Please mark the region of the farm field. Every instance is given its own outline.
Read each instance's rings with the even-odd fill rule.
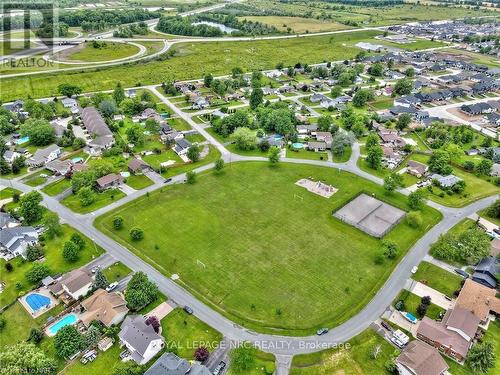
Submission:
[[[231,42],[219,42],[184,44],[175,44],[176,55],[167,61],[154,61],[143,64],[133,64],[79,72],[53,73],[34,76],[11,78],[2,80],[3,89],[0,95],[0,100],[7,101],[30,95],[34,97],[44,97],[56,95],[58,84],[69,82],[82,87],[83,91],[96,91],[114,88],[118,80],[126,87],[156,83],[160,83],[158,77],[165,81],[200,78],[209,73],[216,75],[229,74],[233,67],[238,66],[247,71],[262,69],[271,69],[281,62],[288,66],[298,62],[313,63],[342,60],[354,57],[361,50],[355,46],[356,42],[369,40],[382,32],[369,30],[363,30],[350,33],[274,40]]]
[[[350,29],[351,27],[336,22],[319,20],[311,18],[299,17],[275,16],[246,16],[238,18],[241,20],[247,19],[246,20],[254,22],[260,22],[275,27],[282,32],[286,32],[288,27],[290,27],[292,33],[310,33]]]
[[[221,174],[210,172],[200,175],[195,185],[177,185],[161,189],[96,219],[96,226],[168,275],[175,273],[180,275],[180,284],[210,305],[241,324],[262,331],[271,331],[286,334],[309,334],[318,327],[337,325],[352,316],[370,300],[387,277],[399,259],[419,237],[440,219],[440,213],[427,207],[423,212],[427,226],[413,230],[403,221],[384,238],[396,242],[401,250],[398,258],[387,262],[382,266],[375,264],[374,257],[381,252],[381,241],[333,218],[331,212],[343,206],[345,202],[364,190],[405,209],[407,199],[401,195],[385,196],[381,187],[347,173],[320,167],[284,164],[272,169],[266,163],[242,163],[227,166]],[[310,193],[295,185],[296,180],[309,176],[330,183],[340,190],[328,200]],[[133,243],[129,242],[129,229],[137,226],[144,230],[144,239]],[[117,215],[125,217],[124,228],[116,232],[112,227],[112,218]],[[361,268],[366,271],[361,276],[353,270]],[[149,210],[141,210],[145,205],[150,206]],[[270,285],[264,291],[261,285]]]

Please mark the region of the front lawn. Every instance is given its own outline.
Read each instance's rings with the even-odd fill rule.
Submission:
[[[194,359],[194,353],[197,347],[202,346],[206,347],[212,353],[217,347],[222,339],[222,334],[203,322],[193,315],[189,315],[181,308],[176,308],[161,320],[162,334],[166,339],[166,345],[168,349],[176,349],[177,355],[188,360]]]
[[[397,355],[398,351],[374,331],[369,328],[352,339],[341,348],[330,349],[319,352],[294,356],[290,373],[292,375],[324,375],[328,374],[363,375],[387,375],[388,373],[385,368],[385,363],[390,360],[393,355]],[[380,346],[381,350],[376,359],[372,359],[371,354],[375,348]]]
[[[6,187],[6,188],[0,190],[0,200],[8,199],[13,197],[15,194],[19,194],[19,196],[22,192],[16,189],[10,187]]]
[[[286,157],[289,158],[303,159],[328,161],[328,154],[325,152],[319,152],[309,151],[305,149],[295,150],[294,150],[287,148],[286,153]]]
[[[53,174],[49,171],[44,169],[40,171],[39,171],[28,176],[22,179],[22,182],[32,187],[35,187],[40,185],[46,182],[47,180],[47,176],[49,176]]]
[[[94,211],[110,204],[126,196],[127,195],[118,189],[109,189],[102,192],[96,193],[96,197],[94,202],[87,206],[82,206],[78,197],[73,194],[63,199],[61,203],[73,211],[77,213],[84,214]]]
[[[273,168],[267,163],[250,162],[232,164],[219,173],[209,171],[202,174],[194,185],[179,185],[167,186],[120,207],[96,219],[96,226],[150,263],[166,275],[179,274],[181,285],[213,307],[241,324],[261,330],[292,334],[309,334],[318,327],[337,325],[355,314],[374,296],[405,252],[433,225],[440,220],[440,212],[427,207],[422,212],[426,225],[418,229],[412,229],[403,220],[385,238],[398,244],[400,252],[396,259],[386,261],[384,265],[375,265],[374,258],[383,250],[380,241],[334,218],[331,214],[359,193],[365,191],[406,210],[407,198],[399,194],[387,196],[382,187],[351,174],[331,168],[283,163]],[[299,179],[309,177],[324,181],[340,190],[329,199],[313,194],[295,184]],[[133,226],[144,229],[144,239],[138,242],[130,243],[129,231]],[[112,218],[117,215],[124,217],[124,228],[118,231],[113,229]]]
[[[136,190],[140,190],[154,184],[154,183],[151,179],[144,175],[130,175],[126,180],[126,184],[132,188]]]
[[[423,261],[420,264],[416,273],[412,277],[414,280],[419,281],[436,290],[452,298],[454,292],[459,289],[460,289],[463,278],[457,275],[443,269],[433,264]]]
[[[479,210],[478,215],[487,220],[499,226],[500,226],[500,218],[496,218],[489,215],[488,213],[488,209],[484,209],[480,211]]]
[[[56,196],[60,194],[70,188],[71,188],[71,180],[69,179],[63,178],[63,179],[56,181],[45,186],[41,190],[50,196]]]
[[[74,263],[69,263],[65,261],[62,255],[63,244],[68,241],[73,233],[80,233],[76,230],[68,225],[62,225],[63,231],[62,235],[53,239],[46,239],[44,248],[45,258],[44,264],[49,267],[52,275],[65,272],[82,266],[103,253],[103,249],[97,246],[89,239],[81,234],[84,239],[86,244],[84,248],[80,253],[80,258]],[[5,271],[5,260],[0,259],[0,280],[6,284],[2,293],[0,293],[0,307],[4,306],[16,299],[20,293],[25,293],[35,286],[25,279],[25,272],[31,268],[33,263],[24,260],[19,256],[8,262],[14,266],[13,271],[9,272]],[[21,284],[16,289],[16,283]]]
[[[109,283],[112,283],[120,280],[131,273],[133,271],[127,267],[127,266],[120,262],[116,262],[116,263],[103,270],[103,273]]]
[[[394,301],[393,306],[400,300],[404,301],[404,310],[410,313],[414,316],[419,318],[419,315],[417,313],[417,308],[421,301],[421,297],[418,296],[406,290],[403,290]],[[445,310],[438,306],[431,303],[429,306],[427,311],[425,315],[430,318],[434,320],[438,319],[440,316],[440,314],[445,312]]]
[[[236,371],[230,362],[227,375],[266,375],[275,373],[275,358],[273,354],[264,352],[258,349],[253,348],[250,352],[254,362],[253,367],[247,370],[240,371]]]

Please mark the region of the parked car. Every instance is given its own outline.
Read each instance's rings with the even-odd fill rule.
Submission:
[[[172,181],[172,178],[168,178],[164,180],[164,183],[168,183]]]
[[[317,331],[317,335],[320,336],[327,333],[330,330],[327,328],[322,328]]]
[[[465,278],[468,278],[469,276],[469,274],[461,269],[457,268],[453,270],[455,271],[455,272]]]
[[[384,321],[381,321],[381,326],[387,330],[390,331],[392,331],[392,329],[388,323]]]
[[[412,274],[414,274],[418,271],[418,267],[416,266],[414,266],[411,271]]]
[[[118,286],[118,282],[114,282],[110,284],[109,285],[106,289],[107,292],[111,292],[113,290]]]
[[[97,272],[97,270],[98,270],[102,267],[98,266],[96,266],[92,268],[91,271],[93,274]]]
[[[186,313],[190,315],[194,314],[193,313],[193,309],[192,308],[188,306],[184,306],[184,308],[183,308]]]
[[[492,230],[494,231],[493,232],[497,234],[498,235],[500,235],[500,228],[496,228]]]
[[[122,360],[130,356],[130,352],[127,350],[125,350],[121,352],[119,356]]]
[[[223,361],[221,361],[214,370],[212,374],[214,375],[218,375],[222,373],[222,372],[226,366],[226,363]]]

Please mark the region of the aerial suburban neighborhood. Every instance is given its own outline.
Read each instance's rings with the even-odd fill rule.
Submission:
[[[8,1],[1,3],[0,134],[0,374],[179,375],[312,375],[440,375],[499,374],[500,368],[500,10],[499,1],[327,0],[96,0]]]

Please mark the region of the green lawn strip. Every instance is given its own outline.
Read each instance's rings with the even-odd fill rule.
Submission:
[[[47,170],[43,169],[44,170],[39,171],[28,176],[22,179],[22,182],[32,187],[35,187],[40,185],[46,182],[47,181],[47,177],[43,177],[42,175],[50,176],[53,173]]]
[[[197,134],[186,135],[185,137],[189,142],[194,143],[200,143],[206,141],[206,140],[201,134],[195,133]]]
[[[67,190],[67,189],[71,188],[71,180],[69,179],[63,178],[63,179],[56,181],[45,186],[41,189],[44,192],[50,196],[56,196]]]
[[[480,211],[479,210],[478,215],[487,220],[499,226],[500,226],[500,218],[496,218],[489,215],[487,211],[488,211],[488,209],[484,209]],[[1,195],[1,191],[0,193]]]
[[[436,290],[452,298],[454,292],[460,288],[463,278],[457,275],[443,269],[433,264],[423,261],[420,264],[416,273],[412,277],[414,280],[419,281]]]
[[[393,355],[396,351],[394,347],[386,341],[373,330],[367,329],[352,339],[342,348],[338,348],[330,349],[319,352],[294,356],[290,373],[292,375],[316,375],[337,374],[378,375],[386,375],[385,363],[390,360]],[[380,345],[381,351],[376,359],[371,358],[372,349]]]
[[[91,204],[87,206],[82,206],[78,197],[73,194],[63,199],[61,203],[75,212],[83,214],[91,212],[108,205],[126,196],[123,192],[117,189],[109,189],[99,193],[96,193],[96,197],[95,201]]]
[[[426,226],[413,230],[403,220],[384,238],[397,243],[401,249],[398,257],[382,266],[374,264],[374,257],[382,250],[380,241],[332,217],[331,212],[339,208],[363,190],[406,210],[406,198],[398,193],[387,197],[382,187],[351,174],[318,166],[281,164],[274,169],[266,163],[249,162],[227,166],[222,173],[205,172],[194,185],[178,185],[166,187],[140,198],[96,219],[94,225],[154,265],[166,275],[179,274],[181,285],[213,307],[241,324],[263,331],[291,334],[307,334],[321,326],[335,326],[354,315],[373,297],[399,260],[418,238],[440,219],[440,213],[426,206],[422,213]],[[309,176],[331,184],[340,190],[331,198],[326,199],[310,193],[294,184],[298,180]],[[134,225],[144,229],[145,237],[141,242],[130,243],[128,232]],[[125,218],[124,228],[117,232],[112,227],[111,218],[118,214]],[[269,284],[272,279],[272,286],[262,290],[262,284]],[[205,265],[200,273],[199,261]],[[362,268],[364,272],[360,274],[355,271]]]
[[[167,120],[168,124],[172,126],[174,128],[179,131],[190,130],[192,129],[190,125],[183,119],[178,117],[174,117],[176,118],[171,118]]]
[[[361,30],[357,32],[275,40],[204,43],[185,43],[176,45],[176,55],[167,62],[161,61],[153,61],[146,63],[135,63],[81,72],[63,72],[24,77],[10,78],[1,81],[3,85],[0,100],[5,102],[30,95],[34,97],[46,97],[56,95],[58,85],[65,82],[70,82],[81,87],[86,92],[113,89],[117,81],[121,81],[124,87],[130,87],[139,83],[143,85],[159,83],[158,76],[164,81],[191,79],[202,77],[208,72],[216,76],[230,73],[231,67],[238,66],[247,71],[271,69],[281,62],[286,66],[294,64],[298,61],[311,64],[323,61],[335,61],[353,58],[360,50],[354,44],[368,40],[374,41],[373,37],[381,34],[381,31]]]
[[[394,301],[393,305],[397,303],[398,301],[403,300],[405,305],[404,310],[412,314],[413,316],[418,317],[417,310],[418,305],[421,303],[421,297],[418,296],[406,290],[403,290]],[[435,320],[439,318],[441,313],[445,313],[445,310],[431,302],[428,308],[426,315],[428,317]]]
[[[188,360],[193,360],[196,348],[202,346],[206,347],[210,352],[214,351],[222,339],[222,334],[217,331],[193,315],[189,315],[181,308],[176,308],[161,320],[162,334],[167,340],[166,345],[169,351],[175,349],[177,355]]]
[[[184,163],[168,167],[166,171],[162,173],[162,177],[169,177],[184,173],[200,167],[214,162],[220,158],[220,153],[213,145],[209,145],[209,154],[203,159],[195,163],[187,162],[189,163]]]
[[[90,362],[84,365],[80,362],[80,358],[75,359],[72,363],[67,366],[60,374],[69,375],[79,375],[84,373],[89,374],[110,374],[115,365],[121,361],[119,355],[123,349],[119,345],[118,343],[114,343],[112,347],[105,352],[98,351],[97,358],[92,362]]]
[[[0,190],[0,200],[9,199],[7,198],[12,198],[15,194],[19,194],[19,196],[22,192],[14,188],[8,187],[5,188]]]
[[[122,279],[133,271],[121,262],[117,262],[107,268],[103,270],[103,273],[109,283],[114,283],[112,282],[118,281]]]
[[[246,156],[255,156],[266,157],[268,156],[268,152],[264,152],[259,149],[260,148],[255,148],[251,150],[242,150],[238,148],[236,144],[232,143],[228,145],[227,144],[226,149],[232,153],[241,155]]]
[[[140,190],[154,184],[154,183],[151,179],[144,175],[130,175],[130,176],[126,178],[126,184],[136,190]]]
[[[157,297],[156,300],[153,301],[147,305],[137,312],[137,314],[144,315],[151,311],[162,303],[167,301],[168,298],[160,292],[159,292]]]
[[[286,157],[289,158],[305,159],[314,160],[320,160],[327,161],[328,159],[328,154],[325,152],[318,152],[310,151],[305,149],[295,150],[288,148],[286,152]]]
[[[273,354],[264,352],[258,349],[254,349],[252,353],[254,360],[254,365],[251,369],[244,371],[236,371],[232,368],[230,363],[227,373],[229,375],[266,375],[275,373],[275,358]]]
[[[95,245],[91,240],[80,234],[84,239],[86,243],[85,248],[81,251],[79,260],[74,263],[67,263],[62,256],[62,252],[63,244],[68,241],[73,233],[80,233],[76,230],[68,225],[62,225],[63,232],[61,236],[50,239],[46,239],[44,248],[45,258],[44,264],[48,266],[52,274],[63,273],[82,266],[103,253],[103,249]],[[2,293],[0,293],[0,307],[4,306],[13,301],[21,294],[25,293],[35,286],[28,282],[25,277],[25,272],[32,267],[33,263],[24,260],[19,257],[17,257],[9,262],[15,267],[12,272],[5,272],[5,260],[0,259],[0,268],[2,271],[0,275],[0,280],[6,284]],[[21,289],[16,289],[16,283],[22,283]]]
[[[340,163],[346,162],[350,159],[352,152],[352,151],[351,147],[347,146],[348,147],[345,147],[343,154],[339,156],[340,155],[337,155],[333,154],[333,162]]]

